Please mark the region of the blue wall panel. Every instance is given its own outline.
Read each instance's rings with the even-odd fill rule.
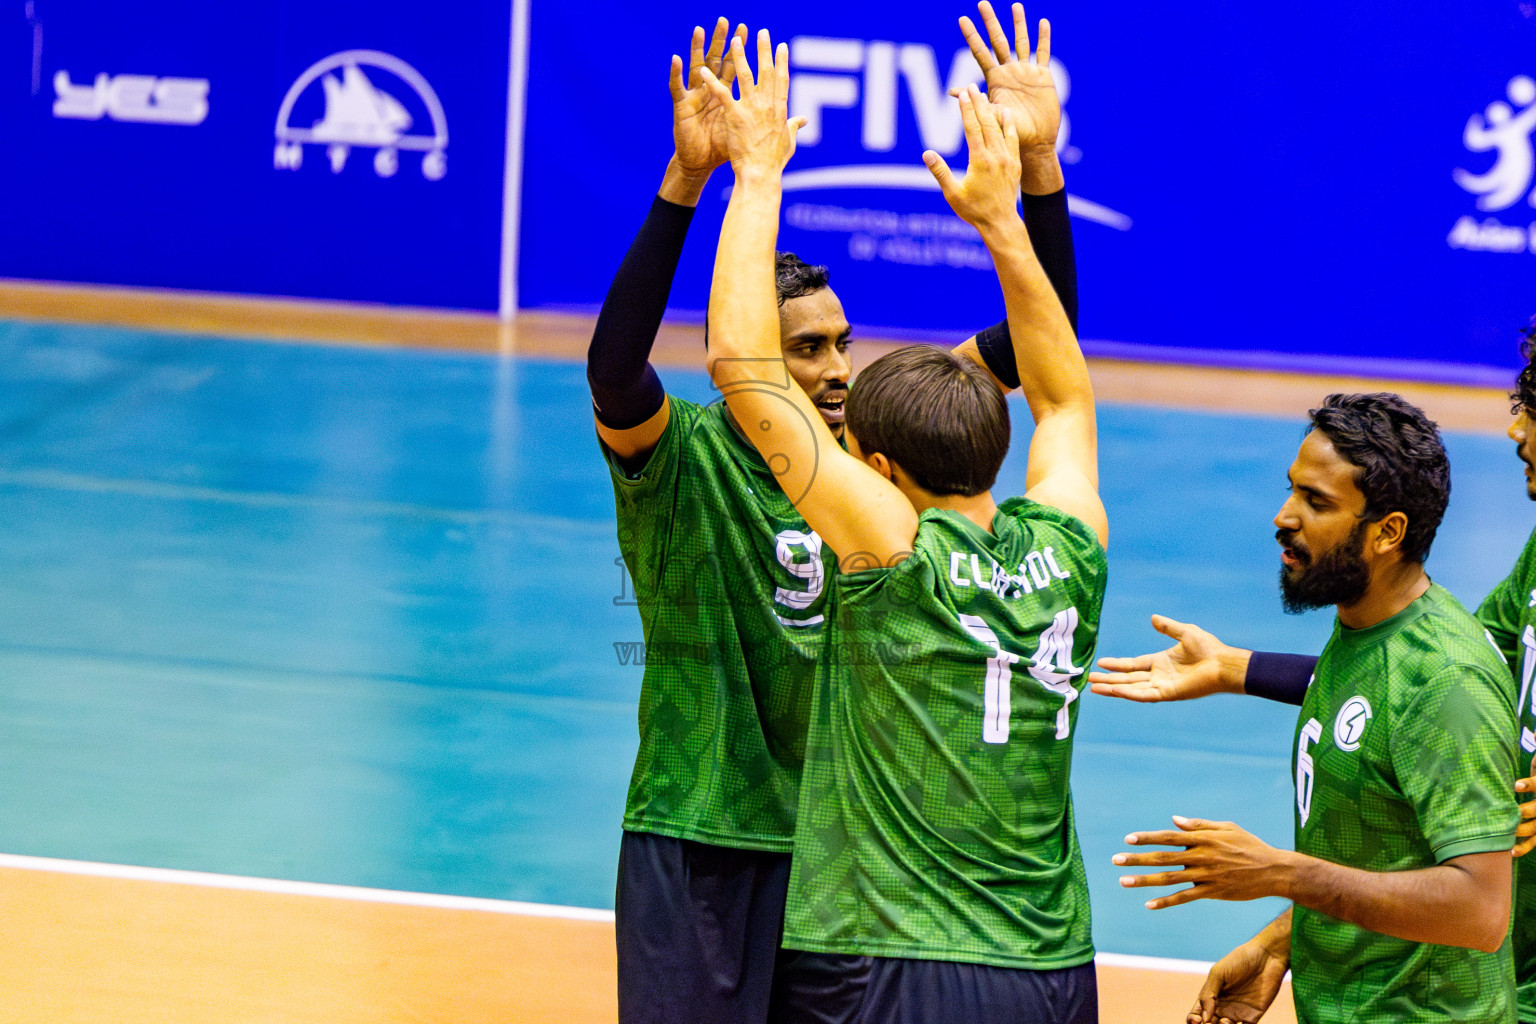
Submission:
[[[1514,331],[1536,312],[1536,216],[1531,197],[1531,138],[1536,116],[1536,8],[1513,1],[1307,4],[1285,8],[1203,2],[1167,7],[1108,1],[1029,6],[1030,18],[1051,17],[1067,96],[1066,174],[1082,216],[1077,221],[1084,338],[1134,345],[1334,357],[1514,365]],[[954,19],[972,8],[903,2],[787,9],[758,1],[734,6],[732,14],[792,44],[792,72],[849,105],[820,108],[821,139],[802,146],[790,165],[781,246],[833,267],[833,282],[855,323],[885,332],[909,328],[960,337],[1000,316],[1000,295],[972,234],[956,229],[938,192],[921,187],[923,147],[957,149],[935,109],[961,43]],[[532,308],[590,308],[597,305],[670,155],[667,58],[684,47],[692,24],[711,24],[718,10],[693,4],[582,6],[534,4],[520,302]],[[703,202],[671,302],[678,312],[698,316],[706,305],[710,259],[730,174],[720,171]],[[1509,202],[1461,186],[1457,172],[1506,180]],[[596,24],[618,45],[596,65],[585,41]]]
[[[433,8],[343,0],[232,5],[172,1],[148,6],[89,0],[33,0],[4,14],[0,114],[10,145],[0,168],[0,276],[490,309],[497,307],[506,119],[510,5],[448,4]],[[291,89],[296,95],[280,133],[279,114]]]

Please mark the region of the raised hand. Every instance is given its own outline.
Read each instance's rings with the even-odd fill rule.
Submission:
[[[1017,130],[1021,154],[1027,158],[1033,153],[1053,155],[1061,114],[1059,100],[1049,68],[1051,44],[1050,23],[1044,19],[1040,20],[1035,62],[1030,61],[1030,40],[1023,5],[1016,2],[1012,6],[1017,50],[1012,48],[989,2],[981,0],[977,8],[987,35],[985,40],[968,16],[959,19],[961,31],[974,57],[984,73],[990,102],[1009,110]]]
[[[1243,693],[1242,674],[1236,669],[1242,653],[1222,643],[1218,638],[1197,626],[1155,614],[1150,621],[1156,630],[1178,641],[1174,646],[1160,652],[1129,658],[1100,658],[1098,664],[1103,671],[1089,673],[1092,693],[1143,702],[1155,702],[1193,699],[1220,692]]]
[[[757,36],[757,73],[755,77],[745,54],[744,37],[738,36],[731,39],[730,52],[740,99],[734,99],[728,86],[707,67],[702,67],[699,74],[715,100],[721,105],[721,136],[724,149],[738,176],[756,171],[780,172],[794,152],[796,132],[806,123],[803,117],[787,119],[788,76],[788,46],[781,42],[775,52],[768,30],[762,29]]]
[[[1272,1004],[1278,994],[1288,967],[1288,957],[1276,954],[1257,938],[1236,948],[1213,965],[1194,1005],[1187,1015],[1187,1024],[1254,1024]]]
[[[683,75],[682,58],[672,56],[670,87],[673,103],[673,127],[676,162],[683,173],[692,177],[706,177],[716,168],[729,160],[724,144],[721,102],[704,82],[703,72],[706,68],[728,91],[735,77],[735,66],[732,54],[727,48],[727,39],[731,37],[728,20],[722,16],[717,22],[706,53],[704,28],[696,27],[693,31],[686,84]],[[740,24],[733,37],[745,40],[748,28]]]
[[[942,157],[931,149],[923,154],[924,162],[937,181],[948,203],[961,218],[981,230],[1018,220],[1017,200],[1020,165],[1017,131],[1006,110],[996,107],[973,85],[969,85],[958,95],[969,154],[969,165],[963,178],[957,179]]]

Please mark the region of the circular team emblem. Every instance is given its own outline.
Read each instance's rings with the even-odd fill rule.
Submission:
[[[1367,723],[1372,716],[1372,710],[1368,701],[1362,696],[1355,696],[1348,700],[1339,711],[1334,723],[1333,734],[1336,745],[1343,751],[1352,752],[1358,749]]]

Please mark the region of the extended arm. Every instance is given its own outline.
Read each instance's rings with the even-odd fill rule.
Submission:
[[[796,122],[787,121],[788,57],[784,44],[775,52],[765,30],[758,35],[758,73],[755,82],[739,40],[732,40],[741,98],[737,100],[706,71],[705,78],[726,110],[727,139],[736,180],[722,227],[710,298],[711,334],[710,373],[746,437],[758,448],[785,492],[809,524],[842,559],[861,556],[884,566],[910,551],[917,529],[917,512],[896,487],[838,445],[810,399],[789,374],[782,357],[773,269],[784,165],[793,153]]]
[[[991,47],[969,18],[960,18],[961,33],[985,75],[989,102],[1008,110],[1019,134],[1023,218],[1035,254],[1060,301],[1075,335],[1077,331],[1078,302],[1074,247],[1063,173],[1054,147],[1060,122],[1060,103],[1049,69],[1048,22],[1042,25],[1043,62],[1030,63],[1027,45],[1014,54],[990,4],[984,0],[977,7]],[[1018,388],[1020,380],[1007,319],[982,330],[958,346],[955,352],[983,365],[1004,391]],[[1022,5],[1014,4],[1013,13],[1018,38],[1028,41]]]
[[[1134,833],[1126,837],[1132,845],[1183,846],[1180,850],[1114,855],[1114,864],[1125,866],[1183,867],[1179,870],[1121,877],[1123,887],[1139,887],[1192,883],[1191,887],[1147,902],[1152,910],[1206,898],[1243,901],[1274,895],[1376,932],[1408,940],[1494,951],[1502,945],[1509,922],[1513,862],[1506,851],[1465,854],[1424,869],[1380,873],[1346,866],[1291,851],[1273,848],[1232,823],[1175,818],[1178,831]]]
[[[588,352],[588,375],[599,436],[620,459],[630,464],[642,462],[662,436],[670,415],[663,388],[648,359],[662,319],[692,215],[711,173],[726,158],[717,138],[718,111],[700,77],[700,68],[708,67],[728,81],[734,72],[724,48],[730,25],[721,18],[706,53],[703,28],[695,28],[690,53],[690,86],[683,85],[681,58],[673,57],[672,80],[675,150],[651,210],[619,268],[603,304]]]
[[[1104,657],[1097,662],[1103,671],[1090,672],[1089,678],[1094,693],[1142,702],[1156,702],[1194,699],[1216,693],[1248,694],[1298,706],[1303,701],[1318,659],[1312,656],[1253,651],[1228,645],[1198,626],[1155,615],[1151,619],[1153,627],[1178,642],[1162,652],[1129,658]]]

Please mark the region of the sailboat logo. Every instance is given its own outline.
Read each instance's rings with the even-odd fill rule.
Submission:
[[[421,171],[428,180],[438,181],[446,174],[447,123],[440,101],[428,82],[411,65],[385,52],[366,50],[350,50],[331,55],[308,68],[286,92],[276,120],[274,162],[275,169],[298,170],[302,165],[305,144],[324,145],[333,173],[342,172],[353,149],[374,149],[374,171],[381,177],[391,177],[399,170],[401,150],[422,152]],[[318,79],[323,90],[324,115],[305,128],[291,122],[294,105]],[[414,92],[427,113],[431,124],[411,135],[415,120],[404,103],[381,85],[391,77]]]

